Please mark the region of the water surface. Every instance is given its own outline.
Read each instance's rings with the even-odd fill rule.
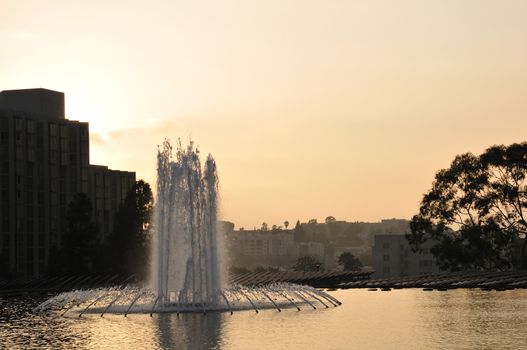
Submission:
[[[330,293],[344,303],[336,308],[312,310],[306,306],[299,312],[294,309],[285,310],[280,313],[274,310],[261,311],[258,315],[252,311],[237,312],[232,317],[229,313],[189,314],[177,316],[173,314],[147,315],[130,315],[126,318],[120,315],[85,315],[80,319],[73,314],[62,317],[42,317],[31,314],[30,309],[46,298],[0,298],[0,349],[38,349],[42,348],[65,349],[296,349],[521,349],[527,348],[524,332],[527,326],[527,290],[516,290],[500,292],[461,289],[442,292],[406,289],[387,292],[360,290],[341,290]]]

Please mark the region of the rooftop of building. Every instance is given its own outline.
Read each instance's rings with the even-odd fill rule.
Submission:
[[[36,114],[50,118],[54,118],[65,119],[65,110],[64,93],[57,91],[41,88],[34,88],[30,89],[6,90],[0,91],[0,108],[12,109],[13,110]]]
[[[107,166],[103,165],[90,164],[90,169],[91,167],[92,171],[99,171],[104,172],[109,171],[107,172],[121,173],[126,174],[135,175],[135,172],[120,170],[112,169]]]

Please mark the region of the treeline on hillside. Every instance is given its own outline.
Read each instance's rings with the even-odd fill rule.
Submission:
[[[60,250],[51,251],[49,270],[51,275],[81,274],[115,274],[130,275],[135,274],[140,279],[144,279],[148,274],[150,242],[149,224],[153,209],[153,198],[150,185],[142,180],[138,180],[127,194],[116,215],[113,230],[102,244],[98,228],[92,218],[92,204],[85,193],[77,193],[69,205],[66,215],[67,223],[66,231],[63,237]]]
[[[380,234],[400,234],[405,233],[408,229],[408,220],[399,219],[385,220],[388,222],[350,222],[337,220],[332,216],[328,216],[321,224],[315,219],[311,219],[305,223],[301,223],[298,219],[293,229],[295,242],[317,242],[327,244],[334,244],[337,246],[353,246],[372,245],[374,236]],[[274,232],[278,232],[289,227],[289,223],[286,219],[284,226],[272,225],[271,227],[264,221],[260,228],[250,231]],[[221,222],[223,230],[228,233],[234,231],[234,223],[224,221]],[[246,231],[244,227],[240,227],[239,231]]]

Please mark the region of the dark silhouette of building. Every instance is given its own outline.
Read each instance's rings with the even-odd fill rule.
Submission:
[[[65,119],[64,97],[64,93],[40,88],[35,89],[7,90],[0,92],[0,107],[7,108],[16,111],[24,111],[25,113],[38,115],[40,118],[45,117],[55,119]]]
[[[116,206],[97,206],[97,188],[90,189],[96,182],[97,174],[101,175],[101,167],[89,165],[89,127],[88,123],[66,119],[64,113],[64,93],[39,88],[35,89],[0,91],[0,259],[1,273],[21,277],[37,276],[46,272],[51,253],[60,248],[62,238],[65,232],[65,216],[69,204],[75,193],[82,192],[88,194],[96,209],[104,211],[100,217],[95,211],[94,219],[104,230],[108,217],[113,216]],[[122,192],[130,188],[135,180],[135,173],[126,173],[127,181],[119,184],[119,191],[109,190],[107,196],[113,196],[119,204],[123,197]],[[107,169],[102,172],[111,177],[114,172]]]
[[[99,225],[99,231],[101,242],[105,242],[112,230],[114,225],[115,214],[119,208],[119,205],[124,202],[125,197],[130,189],[134,184],[136,179],[134,172],[121,171],[108,169],[108,166],[90,165],[90,182],[89,186],[90,190],[89,196],[92,202],[94,219]]]

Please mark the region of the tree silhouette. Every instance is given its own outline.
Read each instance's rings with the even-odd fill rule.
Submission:
[[[319,271],[321,270],[322,264],[316,257],[312,256],[305,256],[298,258],[293,268],[296,271],[306,272]]]
[[[360,270],[363,265],[358,258],[355,257],[352,253],[348,252],[343,252],[338,258],[338,264],[342,266],[343,266],[344,270],[347,271],[351,271]]]
[[[448,169],[441,170],[437,173],[431,190],[424,195],[418,214],[414,216],[410,224],[411,233],[406,237],[415,250],[419,250],[421,244],[428,240],[433,240],[438,243],[430,250],[437,257],[440,268],[453,270],[472,269],[490,269],[527,268],[527,241],[525,237],[527,233],[526,213],[527,209],[527,142],[508,146],[492,146],[479,156],[468,153],[457,156]]]
[[[326,224],[333,223],[336,221],[335,217],[331,216],[329,216],[325,218],[325,222]]]
[[[284,221],[284,225],[285,229],[287,229],[289,225],[289,221],[285,220],[287,221]]]
[[[142,180],[138,180],[127,194],[126,198],[116,214],[116,219],[113,231],[109,238],[109,244],[107,248],[107,260],[113,271],[118,273],[127,274],[136,274],[139,279],[144,279],[148,273],[149,259],[150,235],[150,223],[153,207],[153,198],[151,189],[149,184]]]
[[[59,274],[89,274],[99,272],[99,266],[101,247],[98,238],[98,230],[96,225],[92,220],[92,204],[86,194],[82,193],[78,193],[73,198],[68,207],[66,214],[67,225],[62,241],[62,248],[54,253],[50,259],[50,269],[52,273]]]

